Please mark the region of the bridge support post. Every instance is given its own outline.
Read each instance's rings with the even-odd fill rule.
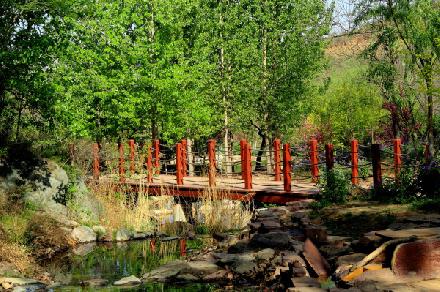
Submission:
[[[326,165],[327,171],[331,171],[333,169],[334,165],[334,153],[333,148],[334,150],[333,144],[326,144],[325,147],[325,151]]]
[[[241,166],[241,170],[242,178],[244,181],[245,177],[245,156],[244,152],[245,150],[246,140],[240,140],[240,148]]]
[[[158,139],[154,140],[154,165],[156,174],[159,175],[160,173],[160,143]]]
[[[216,141],[212,139],[208,141],[208,146],[209,166],[209,186],[211,187],[215,187],[216,185],[216,168],[215,149]]]
[[[280,139],[275,139],[274,142],[274,164],[275,181],[281,181],[281,164],[280,157],[281,143]]]
[[[188,146],[186,138],[181,140],[182,148],[182,165],[183,177],[189,176],[188,175],[188,157],[187,146]]]
[[[148,146],[147,155],[146,167],[147,169],[147,179],[148,183],[152,183],[153,181],[153,175],[152,158],[152,147],[150,146]]]
[[[133,175],[135,172],[135,143],[134,139],[129,139],[129,143],[130,153],[130,175]]]
[[[246,142],[244,149],[244,153],[245,167],[244,166],[245,171],[244,186],[246,190],[251,190],[252,188],[252,171],[251,150],[251,146],[250,144]]]
[[[176,181],[177,185],[183,185],[183,170],[182,165],[183,167],[182,154],[183,150],[182,149],[182,145],[181,143],[177,143],[176,146]]]
[[[380,192],[382,188],[382,172],[381,165],[380,148],[380,144],[372,144],[371,146],[372,158],[373,174],[374,188],[376,193]]]
[[[95,180],[99,180],[100,173],[100,169],[99,152],[99,145],[98,143],[94,143],[93,146],[93,177]]]
[[[120,141],[119,143],[118,141],[119,159],[119,176],[120,182],[125,182],[125,165],[124,152],[124,148],[122,142]]]
[[[310,152],[311,170],[312,178],[314,182],[317,182],[319,177],[318,159],[317,140],[315,139],[311,139],[310,142]]]
[[[399,138],[395,138],[397,139],[393,139],[394,161],[395,179],[398,180],[399,174],[400,176],[401,164],[401,139]]]
[[[353,185],[358,185],[358,180],[359,182],[358,176],[359,178],[358,167],[358,141],[355,139],[354,138],[351,142],[351,166],[352,170],[351,181]]]
[[[179,241],[180,252],[180,256],[182,257],[186,256],[186,239],[184,238],[180,238]]]
[[[290,145],[288,144],[284,144],[283,149],[283,171],[284,191],[286,192],[290,192],[291,190],[291,162]]]

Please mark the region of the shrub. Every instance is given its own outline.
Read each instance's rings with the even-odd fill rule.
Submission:
[[[329,171],[326,171],[324,176],[321,177],[319,184],[320,192],[317,198],[318,202],[316,207],[324,207],[331,204],[340,204],[346,202],[351,192],[351,187],[350,178],[348,173],[341,169],[333,169]]]

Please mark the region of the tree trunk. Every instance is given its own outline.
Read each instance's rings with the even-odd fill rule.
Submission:
[[[188,168],[188,172],[189,176],[194,176],[194,156],[192,150],[192,141],[191,139],[187,139],[187,150]]]
[[[257,154],[255,170],[257,171],[260,170],[264,170],[264,166],[262,164],[262,158],[267,145],[267,136],[260,132],[259,130],[259,136],[260,136],[262,140],[261,139],[260,149]]]

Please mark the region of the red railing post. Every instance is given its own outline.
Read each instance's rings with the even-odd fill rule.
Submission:
[[[245,151],[246,140],[240,140],[240,148],[241,166],[241,170],[242,178],[244,181],[245,177],[245,155],[244,151]]]
[[[124,182],[125,180],[125,165],[124,152],[124,148],[122,143],[120,142],[118,142],[119,158],[119,177],[121,182]]]
[[[334,159],[333,144],[326,144],[325,147],[325,151],[326,165],[327,171],[329,171],[333,169],[334,165]]]
[[[210,187],[214,187],[216,184],[216,166],[215,149],[216,141],[212,139],[208,141],[208,147],[209,167],[208,173],[209,177],[209,185]]]
[[[156,249],[156,239],[154,238],[150,240],[150,251],[151,253],[155,253]]]
[[[315,182],[317,181],[319,176],[318,159],[317,140],[315,139],[311,139],[310,142],[310,154],[311,168],[311,172],[314,183]]]
[[[351,180],[353,185],[357,185],[359,180],[358,165],[358,141],[355,139],[354,138],[351,142],[351,157],[352,171]]]
[[[284,191],[289,192],[291,191],[291,162],[290,145],[288,144],[284,144],[283,149],[283,175],[284,187]]]
[[[148,146],[147,155],[146,167],[147,169],[147,181],[150,183],[154,182],[153,181],[153,175],[152,158],[152,147],[150,146]]]
[[[160,173],[160,143],[158,139],[154,140],[154,165],[156,174],[159,175]]]
[[[372,144],[371,146],[372,158],[373,172],[374,188],[376,193],[380,192],[382,188],[382,172],[381,165],[380,148],[380,144]]]
[[[186,239],[182,238],[180,239],[179,239],[180,255],[182,257],[186,256]]]
[[[274,164],[275,181],[281,181],[281,166],[280,157],[281,143],[280,139],[275,139],[274,142]]]
[[[134,139],[129,139],[130,157],[130,175],[133,175],[135,171],[135,143]]]
[[[400,174],[401,166],[401,139],[399,138],[395,138],[397,139],[393,139],[394,161],[395,175],[395,177],[397,180]]]
[[[188,175],[187,172],[188,166],[187,149],[187,141],[186,139],[182,139],[181,141],[182,147],[182,163],[183,177],[185,177]]]
[[[183,185],[183,173],[182,164],[183,166],[182,159],[182,145],[181,143],[177,143],[176,146],[176,179],[177,185]]]
[[[251,145],[248,143],[246,143],[244,148],[245,166],[245,172],[244,185],[246,190],[251,190],[252,188],[252,172],[251,149]]]
[[[93,178],[96,180],[98,180],[100,175],[100,171],[99,152],[99,145],[98,143],[94,143],[93,146]]]

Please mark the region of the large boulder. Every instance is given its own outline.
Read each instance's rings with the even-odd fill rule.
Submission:
[[[258,234],[254,235],[250,241],[249,245],[253,247],[265,248],[284,249],[288,248],[289,246],[290,238],[288,233],[286,232],[271,232],[263,234]]]
[[[86,243],[96,241],[96,234],[90,227],[84,226],[80,226],[75,228],[74,228],[71,233],[71,236],[76,242],[81,243]]]
[[[143,276],[143,279],[148,282],[172,282],[177,276],[180,273],[189,269],[189,266],[187,262],[179,260],[177,260],[168,263],[158,268],[147,273]]]

